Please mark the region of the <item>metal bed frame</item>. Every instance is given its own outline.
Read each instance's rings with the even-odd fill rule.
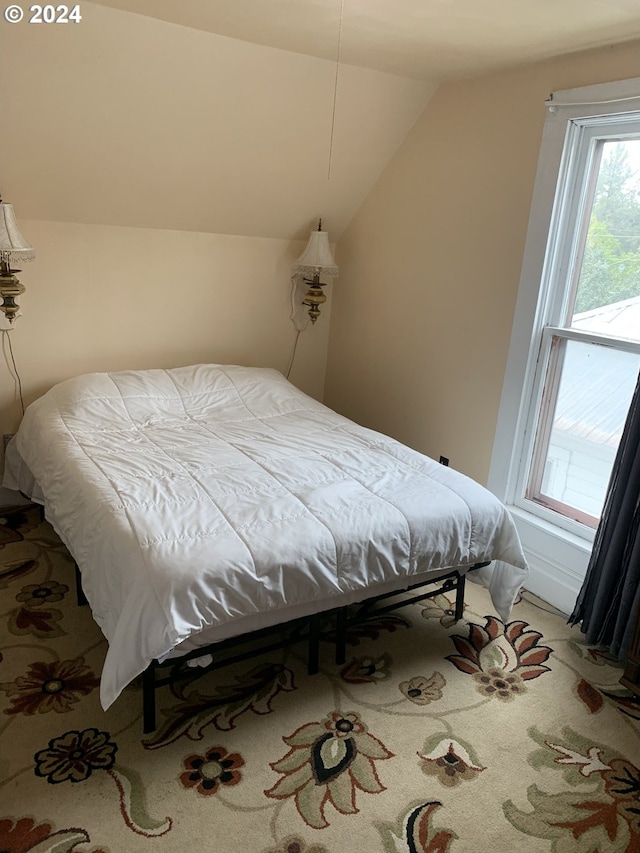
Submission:
[[[319,649],[323,624],[330,620],[335,626],[335,661],[338,666],[346,662],[347,633],[349,628],[365,621],[373,615],[379,615],[455,590],[456,596],[454,615],[457,622],[463,615],[466,573],[453,568],[449,573],[432,580],[423,581],[399,590],[370,597],[357,604],[320,612],[311,616],[279,624],[204,646],[175,658],[170,658],[163,661],[153,660],[142,674],[143,714],[143,733],[148,734],[156,730],[156,710],[155,693],[158,688],[183,680],[199,678],[207,673],[262,654],[287,647],[303,640],[307,641],[307,671],[310,676],[319,671]],[[81,573],[75,562],[75,571],[77,604],[82,605],[89,604],[82,588]],[[214,659],[207,666],[189,667],[187,661],[210,654]],[[473,571],[489,564],[483,561],[474,565],[466,571]],[[423,588],[438,583],[438,588],[420,593]],[[251,643],[252,647],[242,651],[241,646]],[[254,642],[263,640],[258,647],[254,647]],[[380,607],[380,602],[388,602]]]

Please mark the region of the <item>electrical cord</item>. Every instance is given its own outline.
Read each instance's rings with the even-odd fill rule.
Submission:
[[[296,302],[296,294],[298,281],[305,281],[299,276],[293,275],[291,279],[290,301],[291,307],[291,312],[290,317],[296,329],[296,335],[291,356],[285,376],[288,380],[292,369],[301,332],[305,331],[309,324],[309,319],[307,316],[303,325],[300,318],[297,314],[298,306]]]
[[[521,590],[520,595],[520,599],[524,601],[528,604],[547,613],[561,617],[565,619],[569,619],[569,615],[556,608],[548,608],[541,605],[527,597],[525,595],[526,590]]]
[[[339,75],[342,38],[344,15],[344,0],[341,0],[340,18],[338,36],[335,76],[331,128],[330,135],[327,180],[331,180],[331,173],[333,149],[337,98]]]
[[[293,348],[289,364],[287,370],[286,374],[286,378],[289,379],[290,374],[294,361],[297,347],[299,338],[302,330],[297,330]]]
[[[22,413],[24,415],[25,410],[23,396],[21,379],[17,367],[10,337],[9,330],[3,328],[3,344],[2,348],[5,361],[14,380],[14,383],[17,388],[19,396]],[[5,349],[5,342],[8,342],[10,362]]]

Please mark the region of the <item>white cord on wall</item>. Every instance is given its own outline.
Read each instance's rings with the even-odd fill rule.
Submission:
[[[292,369],[301,332],[305,331],[309,324],[310,320],[308,315],[306,306],[303,304],[304,292],[307,286],[302,275],[297,273],[291,276],[291,289],[290,293],[291,307],[291,311],[290,318],[296,330],[296,335],[288,367],[285,375],[288,380]]]
[[[4,359],[10,374],[14,381],[14,395],[19,397],[22,412],[23,416],[25,410],[22,389],[22,385],[15,359],[11,342],[10,333],[13,330],[1,329],[2,335],[2,350]]]

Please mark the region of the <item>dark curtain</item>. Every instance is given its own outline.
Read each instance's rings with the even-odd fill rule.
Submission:
[[[612,654],[622,660],[626,659],[635,620],[640,602],[640,377],[639,377],[616,457],[601,518],[584,582],[569,621],[570,625],[579,623],[588,643],[606,646]]]

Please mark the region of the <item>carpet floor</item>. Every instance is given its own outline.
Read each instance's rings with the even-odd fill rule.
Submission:
[[[140,683],[131,684],[107,713],[100,708],[97,691],[106,644],[88,608],[76,605],[73,562],[61,542],[34,506],[0,510],[0,655],[0,850],[9,853],[192,853],[485,853],[523,851],[562,853],[640,853],[640,701],[618,684],[622,669],[603,652],[584,643],[582,633],[525,592],[505,626],[496,616],[485,589],[468,582],[463,620],[455,623],[449,594],[369,619],[350,631],[346,665],[335,666],[329,628],[321,646],[321,673],[308,677],[303,642],[157,691],[158,727],[151,735],[142,735]]]

